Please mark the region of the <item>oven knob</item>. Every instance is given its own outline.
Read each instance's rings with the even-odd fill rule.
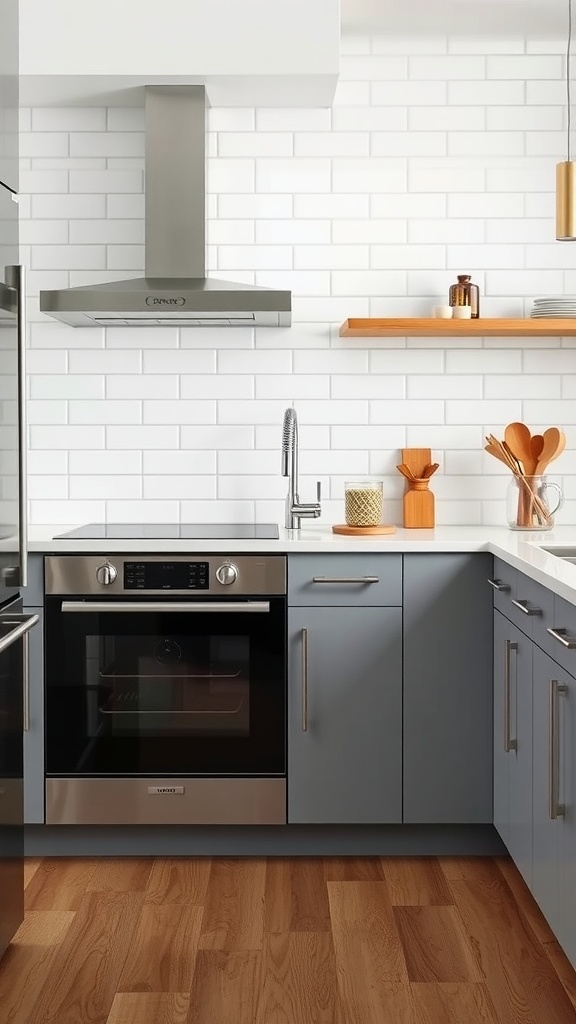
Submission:
[[[98,582],[104,585],[110,585],[117,579],[117,569],[109,562],[106,563],[98,567],[96,571],[96,575]]]
[[[237,580],[238,574],[238,569],[233,563],[225,563],[219,567],[216,572],[216,578],[220,584],[225,586],[233,584]]]

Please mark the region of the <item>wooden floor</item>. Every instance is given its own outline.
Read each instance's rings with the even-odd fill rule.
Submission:
[[[27,862],[27,917],[0,965],[0,1024],[576,1024],[576,977],[511,863],[504,859],[344,859],[57,859]]]

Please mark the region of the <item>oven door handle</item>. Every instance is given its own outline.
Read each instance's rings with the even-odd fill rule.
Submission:
[[[87,613],[136,613],[141,612],[166,613],[170,612],[187,613],[266,613],[270,612],[270,601],[222,602],[154,602],[144,601],[140,602],[130,601],[121,602],[111,601],[63,601],[61,607],[62,612]]]
[[[5,619],[0,621],[4,625],[8,625],[16,627],[0,640],[0,653],[2,653],[27,634],[32,627],[39,621],[39,615],[15,614],[11,614]]]

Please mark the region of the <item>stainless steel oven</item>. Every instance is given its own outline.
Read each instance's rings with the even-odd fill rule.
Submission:
[[[45,559],[46,737],[46,821],[51,824],[282,823],[286,822],[286,565],[285,556],[137,555],[119,556],[64,556]]]

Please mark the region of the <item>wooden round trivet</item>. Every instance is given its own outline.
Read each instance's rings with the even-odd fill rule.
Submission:
[[[393,534],[396,530],[396,525],[383,525],[364,527],[359,527],[343,525],[332,525],[332,532],[339,534],[350,536],[367,536]]]

